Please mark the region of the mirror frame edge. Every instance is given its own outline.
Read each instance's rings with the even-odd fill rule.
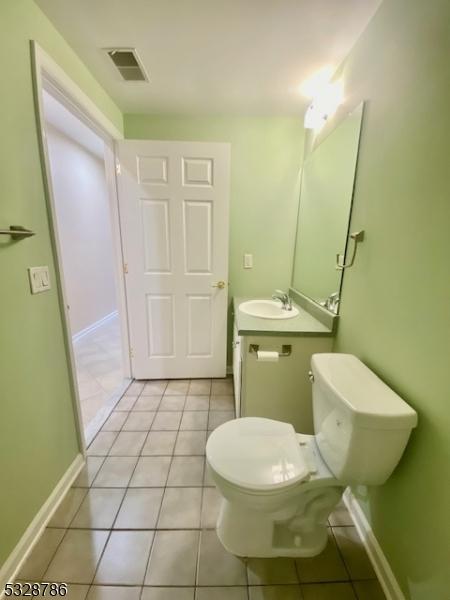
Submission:
[[[308,135],[305,135],[304,149],[301,167],[300,188],[297,211],[297,220],[295,232],[295,238],[293,254],[290,289],[294,294],[305,298],[305,303],[311,303],[324,311],[334,318],[339,316],[341,301],[339,301],[337,312],[331,311],[323,306],[313,298],[294,286],[294,275],[298,237],[301,195],[305,162],[318,146],[326,140],[347,117],[353,114],[357,110],[361,109],[361,116],[359,129],[356,146],[357,148],[353,182],[350,201],[348,223],[346,233],[346,240],[344,252],[344,261],[346,257],[349,245],[349,240],[354,202],[357,177],[362,134],[364,123],[366,100],[361,100],[337,122],[335,126],[321,139],[319,144],[315,147],[313,139],[309,152],[307,151],[308,143]],[[339,298],[341,298],[345,271],[342,271],[339,286]]]

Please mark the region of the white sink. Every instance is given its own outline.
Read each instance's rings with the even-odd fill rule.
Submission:
[[[239,306],[239,310],[244,313],[256,317],[268,319],[288,319],[296,317],[299,313],[298,309],[294,307],[290,310],[283,309],[281,302],[272,300],[257,299],[244,302]]]

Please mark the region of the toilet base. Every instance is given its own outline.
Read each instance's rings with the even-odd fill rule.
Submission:
[[[327,509],[324,510],[324,495],[322,490],[320,501],[321,509],[320,515],[315,511],[310,515],[300,514],[296,511],[292,514],[273,514],[261,511],[256,511],[223,498],[217,524],[217,534],[222,544],[227,551],[237,556],[266,558],[273,557],[311,557],[321,553],[326,547],[328,538],[327,531],[327,517],[342,495],[342,488],[335,487],[326,489],[327,503]]]

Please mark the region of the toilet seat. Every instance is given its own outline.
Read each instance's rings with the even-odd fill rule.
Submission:
[[[250,490],[264,492],[283,490],[309,478],[310,470],[304,456],[296,433],[291,424],[259,417],[246,417],[226,422],[210,434],[206,449],[208,463],[217,474],[233,485]]]

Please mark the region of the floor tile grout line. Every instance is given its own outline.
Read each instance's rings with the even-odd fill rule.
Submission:
[[[108,454],[115,442],[118,436],[118,432],[104,432],[101,430],[99,430],[91,442],[86,450],[86,457],[89,456],[108,456]],[[107,454],[89,454],[89,450],[96,440],[101,433],[114,433],[115,435],[114,439],[108,449]]]
[[[91,458],[102,458],[102,461],[93,478],[91,483],[90,484],[88,480],[88,485],[86,486],[79,486],[73,485],[77,482],[75,480],[71,487],[72,488],[79,488],[90,489],[94,480],[95,480],[107,457],[108,456],[88,456],[86,455],[85,459],[85,464],[82,470],[87,469],[88,463],[88,459]],[[76,479],[81,475],[81,470],[80,473],[77,477]]]
[[[90,583],[88,584],[91,586],[93,585],[100,565],[110,540],[111,539],[112,529],[110,529],[101,553],[96,565],[92,579]]]
[[[207,408],[193,409],[189,408],[167,409],[162,408],[158,404],[158,408],[152,409],[126,409],[111,411],[118,413],[131,413],[136,414],[150,412],[164,412],[168,413],[177,412],[186,412],[190,413],[205,412],[214,412],[212,413],[221,412],[234,412],[234,408],[230,406],[226,408]],[[102,432],[115,431],[117,430],[106,430],[102,427],[98,433]],[[153,398],[153,396],[143,396],[149,398]],[[182,396],[171,396],[178,398]],[[186,400],[191,397],[186,396]],[[207,396],[202,396],[202,398],[207,398]]]
[[[295,570],[297,578],[299,585],[301,585],[300,570],[298,563],[297,565],[297,561],[294,556],[294,562]]]
[[[304,597],[301,583],[299,583],[299,592],[300,592],[299,596],[299,600],[304,600]]]
[[[117,511],[110,529],[109,530],[109,534],[98,561],[95,570],[93,578],[91,582],[91,586],[93,585],[96,576],[107,547],[111,538],[117,518],[122,506],[128,490],[128,486],[127,486],[121,500],[119,507]],[[138,463],[137,459],[134,467],[130,476],[129,481],[130,482]],[[124,489],[123,487],[118,489]]]
[[[346,560],[343,552],[342,552],[334,532],[334,526],[331,526],[332,534],[336,544],[339,553],[347,571],[349,576],[349,581],[353,584],[354,581],[373,581],[375,580],[379,582],[378,578],[375,572],[373,577],[367,578],[357,578],[352,576],[351,572]],[[362,541],[355,525],[341,525],[336,528],[340,528],[344,527],[354,529],[359,539],[362,544]],[[365,548],[363,551],[370,563],[370,558],[368,558]],[[357,595],[355,589],[355,595]],[[373,569],[371,562],[372,568]]]
[[[130,410],[127,414],[127,417],[121,427],[120,432],[122,432],[125,424],[129,417],[132,410],[138,401],[142,396],[142,393],[145,387],[145,383],[140,392],[137,396],[135,401],[132,406]],[[148,435],[147,435],[143,445],[142,447],[145,445]],[[153,423],[154,419],[154,416],[153,418],[150,426],[150,428]],[[159,401],[158,406],[159,408],[160,403]],[[135,381],[134,379],[133,382]],[[155,413],[156,415],[156,410]]]
[[[179,429],[181,430],[175,429],[149,429],[124,430],[105,431],[105,433],[140,433],[163,432],[174,432],[178,433],[178,431],[182,432],[187,431],[195,432],[196,431],[205,431],[210,432],[215,429]],[[205,411],[185,411],[195,414],[199,412],[207,412]],[[230,411],[210,411],[213,412],[232,412]],[[103,456],[101,455],[88,455],[91,456]],[[174,410],[169,414],[173,414]]]
[[[105,424],[116,410],[117,407],[119,403],[126,395],[126,393],[130,387],[134,380],[132,380],[128,386],[123,392],[121,396],[119,396],[113,406],[112,406],[110,411],[105,421],[98,430],[94,437],[89,445],[90,446],[101,431],[106,431],[103,428]],[[110,398],[111,400],[115,394],[113,392]]]
[[[339,580],[335,581],[327,581],[309,582],[297,584],[289,583],[263,583],[244,585],[246,584],[201,584],[197,585],[189,584],[166,584],[150,585],[134,583],[82,583],[74,581],[67,581],[68,585],[77,585],[90,587],[133,588],[152,588],[156,589],[167,588],[171,589],[190,588],[244,588],[250,588],[254,587],[261,588],[284,588],[297,587],[301,588],[306,587],[318,587],[330,585],[347,585],[362,582],[373,582],[378,580],[370,579],[362,579],[358,580],[344,581]],[[49,581],[41,577],[33,579],[37,582]],[[48,583],[65,583],[61,580],[55,580]],[[15,581],[28,581],[25,579],[18,579]],[[358,595],[355,600],[359,600]]]
[[[92,586],[98,571],[100,565],[112,535],[113,529],[117,519],[117,517],[123,504],[125,498],[127,494],[128,486],[125,489],[125,493],[123,494],[121,502],[117,511],[115,517],[109,530],[109,534],[107,538],[104,546],[96,566],[92,580],[90,585]],[[129,484],[138,464],[138,459],[137,459],[129,479],[127,484]],[[132,405],[134,406],[140,396],[138,393],[135,403]],[[118,435],[114,438],[117,439]],[[109,450],[111,451],[112,445]],[[114,440],[113,444],[116,442]],[[90,588],[88,592],[89,594]]]
[[[202,490],[200,500],[200,512],[199,519],[200,529],[202,526],[202,517],[203,511],[204,497],[205,493],[204,492],[205,488],[204,483],[205,479],[206,463],[206,459],[205,457],[202,461],[202,470],[201,481],[202,483],[201,488]],[[206,443],[205,441],[205,445],[206,447]]]
[[[88,490],[93,489],[97,490],[114,489],[128,489],[128,487],[131,489],[166,489],[164,488],[173,489],[201,489],[205,488],[210,489],[215,489],[214,486],[208,486],[203,484],[204,485],[152,485],[142,486],[144,485],[137,486],[131,485],[126,487],[120,486],[115,486],[110,485],[104,486],[94,486],[91,488],[76,488],[79,489],[83,489]],[[65,527],[49,526],[49,528],[63,528]]]
[[[50,559],[44,571],[40,577],[41,581],[45,581],[44,577],[50,567],[50,566],[54,559],[58,550],[66,536],[68,531],[68,528],[64,528],[65,530],[63,535],[60,541],[57,545],[53,553],[52,554]],[[47,526],[46,529],[48,528]]]
[[[195,589],[194,593],[196,599],[197,597],[197,588],[199,584],[200,564],[200,556],[201,548],[203,533],[202,529],[200,529],[199,532],[197,544],[197,549],[196,564],[194,578],[194,585]],[[201,520],[201,512],[200,514],[200,522]],[[203,497],[203,492],[202,495]]]
[[[92,455],[92,457],[97,458],[124,458],[143,457],[152,458],[178,456],[183,457],[198,457],[205,456],[205,454],[173,454],[164,453],[162,454],[134,454],[108,455]],[[206,433],[208,430],[181,430],[180,433],[191,432]],[[139,433],[146,433],[144,432],[136,432]],[[149,434],[154,432],[150,431]],[[173,431],[167,431],[172,433]],[[84,485],[79,487],[85,487]],[[159,431],[156,433],[160,433]]]
[[[155,522],[155,528],[151,544],[144,571],[143,572],[143,580],[142,585],[144,587],[150,561],[158,531],[157,526],[161,512],[165,491],[165,487],[162,496]],[[140,596],[142,596],[143,591],[142,589]]]
[[[162,509],[167,487],[167,483],[173,461],[175,447],[178,436],[180,430],[181,422],[180,418],[179,426],[172,451],[171,459],[167,473],[166,479],[166,483],[163,493],[155,524],[156,528],[158,527]],[[143,586],[145,583],[153,549],[155,542],[155,538],[157,537],[157,533],[158,529],[156,529],[155,533],[154,533],[150,550],[147,560],[143,578]],[[142,597],[142,591],[141,594]]]
[[[244,560],[245,571],[245,575],[247,591],[247,595],[249,598],[250,593],[249,586],[249,576],[248,571],[249,557],[246,557],[242,560]]]
[[[355,600],[358,600],[359,596],[355,587],[354,582],[353,580],[350,580],[350,584],[354,595]]]
[[[131,531],[179,531],[198,531],[202,530],[209,531],[215,531],[216,527],[185,527],[187,526],[179,527],[160,527],[157,526],[153,527],[138,528],[128,527],[117,528],[101,527],[82,527],[70,528],[71,530],[82,531]],[[48,527],[48,529],[62,529],[66,532],[69,528],[55,527]],[[373,579],[369,579],[356,579],[356,581],[372,581]],[[155,489],[164,489],[162,488],[152,488]],[[343,580],[335,580],[339,582]],[[129,488],[132,490],[136,488]]]
[[[331,527],[331,533],[339,555],[344,565],[345,569],[347,572],[349,580],[350,581],[352,580],[352,576],[349,568],[345,559],[343,552],[342,552],[336,537],[334,533],[333,527]]]
[[[182,418],[181,416],[179,423],[177,431],[177,434],[175,438],[175,442],[172,451],[171,458],[167,472],[167,475],[165,480],[164,491],[161,503],[160,509],[156,523],[158,526],[161,513],[162,505],[163,504],[166,493],[167,485],[174,458],[174,451],[180,430]]]
[[[79,512],[84,501],[88,495],[89,494],[89,490],[85,488],[85,492],[81,501],[75,513],[67,526],[67,529],[75,529],[71,527],[71,525],[75,519],[78,513]],[[69,489],[79,489],[77,488],[73,488],[73,487]]]

